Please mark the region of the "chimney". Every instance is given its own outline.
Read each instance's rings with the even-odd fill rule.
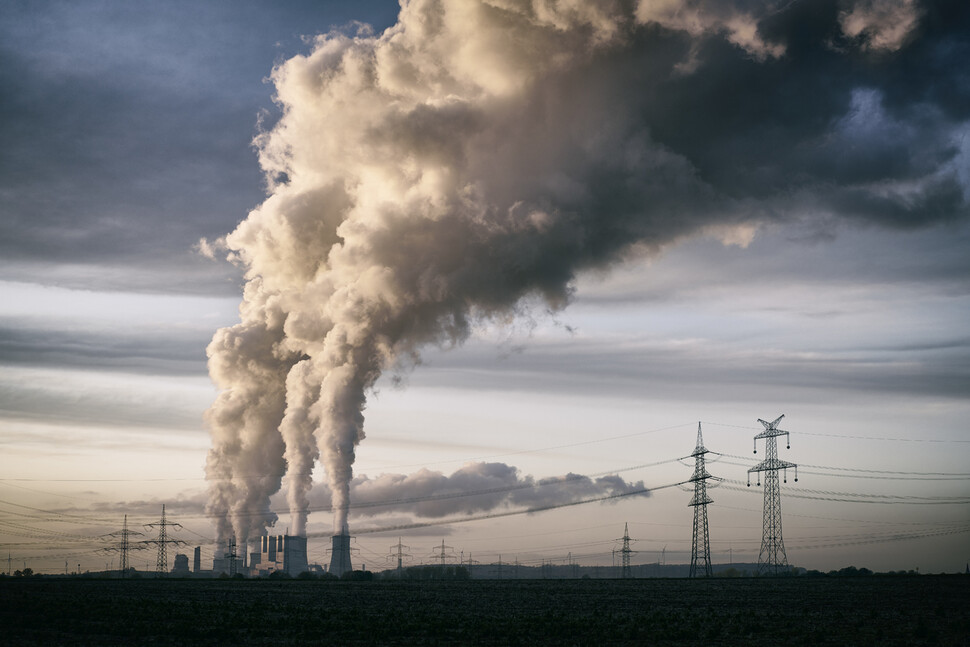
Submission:
[[[350,545],[350,538],[349,534],[340,534],[332,536],[332,542],[331,561],[329,569],[330,573],[338,577],[353,570],[351,562]]]

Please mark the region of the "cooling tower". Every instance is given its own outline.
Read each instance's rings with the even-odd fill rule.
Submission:
[[[332,551],[329,572],[338,577],[353,570],[351,562],[350,539],[349,534],[341,534],[332,536]]]

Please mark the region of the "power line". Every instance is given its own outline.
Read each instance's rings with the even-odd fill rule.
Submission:
[[[961,481],[970,480],[970,475],[934,476],[908,476],[903,471],[897,475],[881,475],[870,470],[858,470],[870,473],[849,473],[854,470],[846,468],[820,468],[825,469],[839,470],[837,473],[801,470],[802,474],[827,477],[899,481],[931,481],[935,482],[950,481]],[[749,467],[752,462],[739,462],[715,458],[711,462],[744,467]]]
[[[922,472],[908,471],[886,470],[879,470],[856,468],[835,467],[809,464],[801,464],[801,466],[806,467],[836,471],[858,472],[862,473],[877,474],[909,475],[916,476],[934,476],[964,478],[970,478],[970,473],[950,472]],[[720,456],[738,459],[748,461],[748,457],[712,451],[710,453]]]
[[[797,493],[791,493],[785,496],[790,498],[831,501],[836,502],[894,504],[970,504],[970,497],[919,497],[907,495],[879,495],[805,489],[800,491],[827,495],[829,496],[813,496]],[[751,492],[745,487],[734,487],[725,484],[724,488],[734,491]],[[740,485],[746,485],[746,483],[738,480],[724,479],[724,483]]]
[[[843,434],[839,434],[812,432],[798,432],[801,434],[810,436],[829,437],[870,441],[874,440],[896,442],[910,442],[941,443],[970,443],[970,440],[962,439],[940,439],[918,438],[901,438],[869,436],[858,436]],[[757,430],[758,428],[751,426],[734,425],[732,424],[703,421],[704,424],[749,430]]]

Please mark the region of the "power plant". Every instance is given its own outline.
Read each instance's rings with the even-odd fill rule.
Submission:
[[[329,568],[329,573],[338,577],[353,570],[351,559],[350,536],[347,532],[332,536],[331,562]]]
[[[294,577],[309,570],[307,554],[307,538],[299,536],[280,535],[260,537],[260,552],[253,552],[251,556],[250,571],[252,575],[267,576],[275,572],[282,572]]]
[[[132,543],[131,536],[142,534],[130,529],[125,515],[122,530],[104,537],[121,539],[118,544],[107,549],[121,551],[119,577],[125,577],[137,572],[131,564],[129,550],[156,548],[155,576],[206,577],[269,577],[281,575],[294,578],[306,573],[328,574],[337,578],[353,572],[351,536],[346,524],[340,532],[331,536],[329,569],[309,562],[308,537],[304,534],[263,535],[250,542],[239,542],[232,536],[214,546],[211,570],[201,570],[202,550],[197,546],[191,559],[188,554],[176,553],[174,566],[169,572],[167,548],[183,546],[185,542],[170,535],[169,530],[180,530],[182,525],[168,518],[164,504],[160,519],[144,526],[157,531],[158,537]],[[659,487],[687,486],[694,492],[688,506],[693,508],[693,528],[689,566],[667,565],[662,558],[655,563],[633,565],[629,525],[625,525],[620,548],[613,550],[614,568],[598,566],[581,567],[573,561],[572,553],[567,555],[565,569],[544,558],[538,572],[541,577],[665,577],[710,577],[714,574],[707,509],[713,501],[707,494],[708,480],[715,485],[723,479],[712,476],[706,469],[706,455],[729,456],[706,449],[699,422],[693,453],[677,460],[694,459],[694,474],[680,482]],[[763,471],[765,484],[762,545],[756,568],[758,575],[778,575],[790,573],[781,530],[781,497],[778,473],[793,469],[797,477],[797,464],[778,459],[777,436],[788,436],[790,432],[777,428],[784,415],[771,422],[759,420],[765,429],[754,438],[766,440],[766,459],[748,469],[748,474],[756,473],[760,485]],[[406,547],[400,538],[389,557],[396,558],[396,577],[431,579],[447,577],[505,578],[507,574],[500,554],[497,564],[486,565],[471,559],[458,559],[454,549],[443,541],[431,551],[436,572],[427,571],[431,564],[405,569]],[[647,491],[641,481],[629,490],[598,497],[535,508],[541,510],[615,498]],[[536,569],[526,563],[522,565],[523,577],[533,577]],[[516,558],[514,577],[519,578],[520,564]],[[449,560],[458,561],[457,566],[448,565]]]

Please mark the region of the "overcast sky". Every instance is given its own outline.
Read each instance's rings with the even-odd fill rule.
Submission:
[[[799,481],[783,484],[784,536],[791,564],[825,570],[851,565],[879,570],[963,571],[970,512],[970,109],[970,12],[963,2],[888,0],[645,4],[632,12],[621,39],[604,27],[624,3],[590,3],[604,13],[543,13],[544,2],[496,2],[459,20],[454,3],[413,2],[406,17],[395,2],[9,2],[0,29],[0,543],[15,566],[61,573],[65,561],[95,571],[116,558],[92,537],[157,519],[162,506],[186,527],[181,538],[211,554],[214,523],[206,514],[205,456],[214,443],[202,417],[218,394],[206,370],[206,347],[217,329],[238,323],[245,268],[225,261],[224,238],[255,210],[266,215],[312,161],[314,174],[345,159],[326,143],[359,141],[336,131],[355,121],[303,121],[294,91],[317,87],[298,74],[270,79],[274,68],[300,54],[315,71],[328,41],[379,53],[395,32],[402,59],[453,73],[452,98],[468,88],[454,70],[463,69],[494,102],[444,110],[429,99],[399,122],[384,115],[368,136],[381,139],[385,168],[406,167],[401,149],[448,161],[454,142],[468,143],[455,166],[489,205],[541,205],[545,218],[568,212],[583,240],[564,227],[552,245],[528,240],[532,276],[507,310],[471,320],[467,337],[421,346],[417,366],[391,366],[370,389],[351,493],[351,528],[363,562],[376,569],[400,535],[420,562],[442,541],[477,560],[608,562],[626,521],[636,541],[634,563],[690,561],[691,493],[675,485],[690,476],[698,420],[702,423],[712,473],[723,478],[709,511],[714,562],[755,562],[761,539],[761,488],[745,486],[760,418],[782,420],[792,439],[780,458],[800,464]],[[614,493],[640,483],[652,493],[545,512],[382,533],[373,530]],[[318,465],[310,498],[311,561],[326,562],[331,523],[326,479]],[[458,489],[501,495],[353,510],[354,496],[371,504]],[[274,133],[294,150],[283,181],[261,134]],[[549,496],[522,484],[568,474],[580,475]],[[514,238],[500,238],[494,263],[525,258]],[[594,49],[577,63],[558,50],[574,36]],[[271,500],[282,533],[290,522],[284,487]],[[406,39],[435,16],[446,26],[423,41]],[[292,122],[278,126],[284,110],[273,94],[285,90]]]

